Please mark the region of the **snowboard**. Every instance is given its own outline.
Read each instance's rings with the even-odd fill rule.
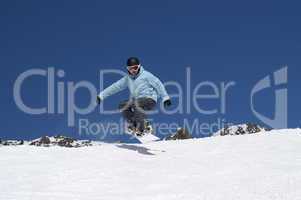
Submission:
[[[160,140],[160,138],[159,138],[153,134],[151,133],[147,133],[149,134],[145,134],[141,136],[135,136],[137,140],[141,142],[143,144],[154,142]]]
[[[137,139],[140,143],[144,144],[160,140],[160,138],[155,135],[154,135],[152,126],[150,125],[152,124],[148,124],[147,129],[142,133],[144,134],[140,134],[134,130],[128,129],[129,125],[126,125],[125,129],[126,134],[127,134]]]

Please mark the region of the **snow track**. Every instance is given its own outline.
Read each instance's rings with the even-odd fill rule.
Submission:
[[[301,199],[301,129],[292,129],[293,130],[272,131],[268,134],[255,134],[251,135],[215,137],[200,139],[194,139],[178,141],[165,141],[146,144],[102,144],[97,146],[78,148],[45,147],[19,146],[0,147],[0,200],[34,200],[71,199],[94,200],[129,199],[133,200],[150,199],[175,199],[230,200],[237,199],[264,200],[268,199],[275,200],[281,199],[294,200]]]

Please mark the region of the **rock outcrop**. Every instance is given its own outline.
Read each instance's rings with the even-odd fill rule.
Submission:
[[[167,140],[179,140],[188,139],[192,138],[192,137],[188,130],[184,128],[179,128],[176,133],[164,139]]]
[[[92,146],[92,142],[87,140],[77,140],[70,137],[62,136],[63,135],[59,135],[52,137],[44,136],[30,142],[30,145],[39,146],[43,146],[47,147],[52,146],[69,147],[68,148],[76,147]]]
[[[7,146],[14,146],[23,145],[24,143],[24,141],[22,140],[1,140],[0,138],[0,145]]]
[[[213,136],[218,136],[235,135],[253,134],[255,133],[264,133],[269,131],[271,130],[253,123],[248,123],[246,124],[236,125],[230,126],[226,126],[222,129],[215,133]]]

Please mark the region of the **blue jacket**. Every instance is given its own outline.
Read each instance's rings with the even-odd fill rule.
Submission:
[[[123,90],[128,87],[131,94],[131,97],[136,99],[139,98],[144,97],[151,98],[157,102],[158,98],[161,97],[163,102],[164,101],[170,98],[169,97],[164,86],[160,80],[155,76],[151,73],[147,71],[141,66],[138,74],[134,76],[128,74],[102,91],[98,96],[103,100],[107,97],[112,95],[118,92]]]

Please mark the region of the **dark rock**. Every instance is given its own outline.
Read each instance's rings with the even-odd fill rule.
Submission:
[[[83,141],[81,142],[82,146],[92,146],[92,144],[91,140],[86,140],[88,141]]]
[[[222,136],[229,135],[230,133],[229,127],[230,126],[226,125],[225,126],[220,132],[221,137]]]
[[[51,141],[49,137],[48,136],[44,136],[40,138],[31,142],[30,145],[39,146],[49,146],[51,143]]]
[[[166,138],[166,140],[179,140],[188,139],[192,138],[191,135],[188,130],[184,128],[180,128],[175,134]]]
[[[42,144],[49,145],[51,143],[50,138],[48,136],[44,136],[39,140],[41,141],[39,141],[42,146]]]
[[[261,129],[258,125],[251,123],[247,123],[247,131],[249,134],[256,133],[260,132],[261,130]]]
[[[38,141],[32,141],[28,144],[30,145],[37,146],[39,146],[38,143]]]
[[[61,140],[59,140],[57,144],[60,146],[65,147],[74,147],[72,144],[75,140],[71,138],[65,137],[66,138],[61,138]]]
[[[266,131],[269,131],[274,130],[272,128],[264,127],[265,132]]]
[[[3,145],[5,146],[9,146],[10,145],[8,141],[3,141]]]
[[[19,140],[8,140],[6,141],[1,141],[1,144],[4,146],[14,146],[23,145],[24,143],[24,141],[23,140],[17,141]]]
[[[251,134],[263,132],[269,131],[269,129],[260,126],[254,123],[246,123],[248,124],[237,125],[233,125],[231,126],[227,125],[226,124],[224,128],[217,132],[217,134],[213,134],[216,136],[217,135],[223,136],[228,135],[238,135]]]
[[[29,145],[35,146],[39,146],[48,147],[55,146],[66,147],[71,148],[71,147],[75,148],[82,147],[93,146],[93,143],[89,140],[82,140],[78,141],[75,139],[61,135],[58,135],[53,137],[45,136],[42,137],[28,142]],[[11,146],[22,145],[26,143],[22,140],[7,140],[5,141],[0,139],[0,145],[5,146]]]
[[[75,139],[61,135],[57,135],[52,137],[45,136],[39,139],[35,140],[30,143],[30,145],[41,146],[47,147],[54,146],[66,147],[71,148],[75,148],[88,146],[92,146],[92,142],[88,140],[78,141]]]
[[[235,131],[235,135],[242,135],[246,133],[242,127],[240,126],[238,126],[238,128],[236,132]]]
[[[68,137],[61,135],[56,135],[53,137],[57,140],[62,140]]]

